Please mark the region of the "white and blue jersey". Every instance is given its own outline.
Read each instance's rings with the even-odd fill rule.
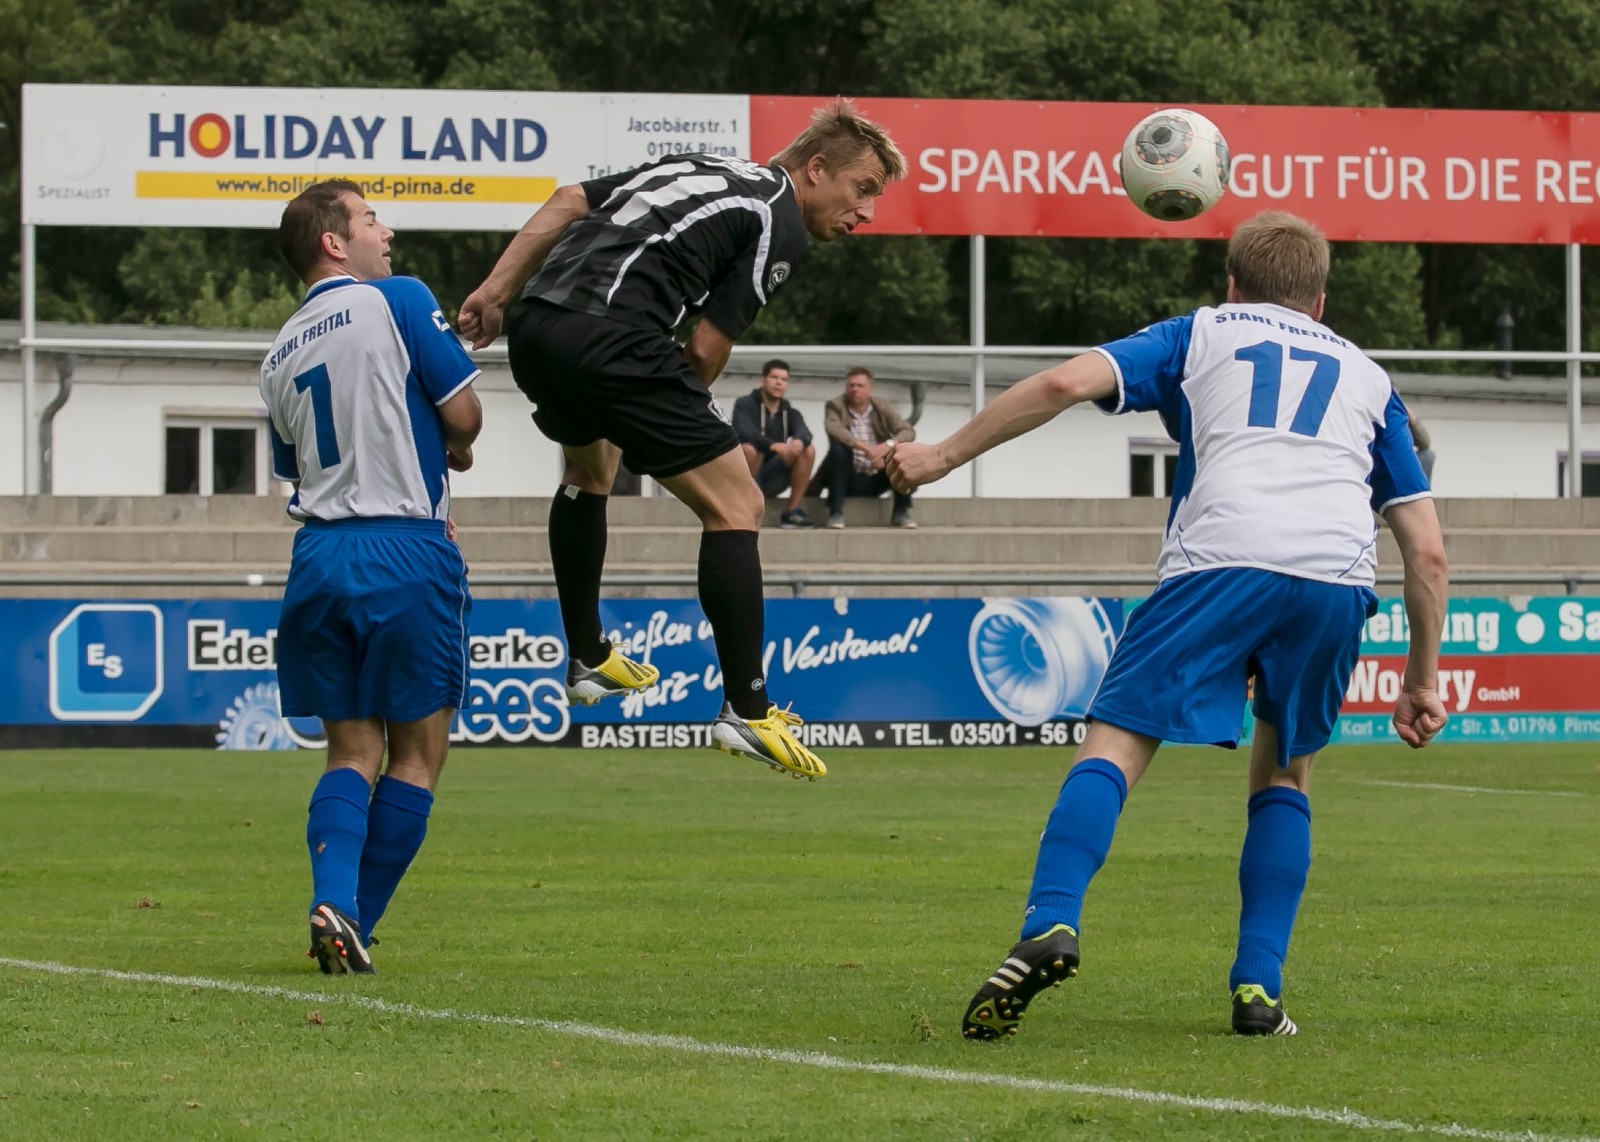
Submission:
[[[436,409],[478,376],[426,285],[402,276],[368,283],[338,276],[318,282],[280,333],[261,370],[261,392],[270,414],[275,475],[300,484],[288,510],[305,524],[296,535],[278,630],[279,699],[283,715],[413,722],[463,704],[468,671],[468,631],[471,602],[463,553],[445,532],[450,507],[444,429]]]
[[[1253,681],[1255,716],[1277,730],[1278,763],[1318,751],[1329,741],[1359,651],[1361,625],[1375,606],[1375,511],[1431,494],[1413,448],[1407,414],[1386,373],[1351,344],[1305,314],[1276,305],[1255,303],[1202,308],[1098,348],[1117,374],[1118,394],[1096,403],[1106,412],[1157,411],[1180,450],[1154,595],[1133,610],[1087,716],[1165,741],[1235,746],[1240,736],[1247,689]]]
[[[479,371],[465,353],[428,288],[416,279],[402,276],[362,283],[351,277],[334,277],[317,282],[279,333],[261,369],[260,391],[269,412],[274,476],[300,484],[288,511],[297,518],[330,521],[352,518],[395,517],[442,520],[448,517],[449,497],[444,431],[436,409],[475,379]]]
[[[1097,403],[1105,412],[1157,411],[1180,448],[1169,519],[1158,564],[1158,579],[1216,567],[1258,568],[1333,583],[1369,586],[1375,582],[1375,511],[1431,494],[1415,454],[1406,411],[1386,372],[1350,343],[1303,313],[1272,304],[1250,303],[1205,307],[1098,348],[1117,372],[1118,394]]]

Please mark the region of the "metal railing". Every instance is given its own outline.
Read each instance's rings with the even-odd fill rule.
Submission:
[[[1370,356],[1384,360],[1566,363],[1567,383],[1569,463],[1565,494],[1576,498],[1581,492],[1582,418],[1582,365],[1600,362],[1600,353],[1582,353],[1581,246],[1569,242],[1565,247],[1566,351],[1376,350]],[[744,346],[742,356],[845,352],[856,358],[868,355],[932,355],[965,358],[971,362],[970,407],[975,415],[986,401],[986,361],[991,358],[1039,356],[1061,358],[1085,352],[1085,346],[994,346],[987,344],[986,236],[971,235],[969,254],[969,341],[963,346]],[[49,338],[36,335],[36,243],[35,226],[22,227],[21,285],[22,289],[22,448],[23,492],[31,494],[39,490],[38,412],[34,392],[37,355],[42,350],[62,350],[89,355],[100,351],[148,353],[161,343],[137,339]],[[189,355],[212,348],[221,353],[259,355],[271,348],[268,342],[205,341],[174,344]],[[978,457],[971,462],[971,495],[982,496],[984,461]],[[487,351],[489,357],[504,357],[504,344]]]
[[[1062,345],[894,345],[855,344],[833,345],[740,345],[735,346],[736,357],[851,355],[865,357],[923,356],[957,358],[1069,358],[1090,351],[1094,346]],[[148,338],[79,338],[18,337],[17,346],[44,352],[70,352],[89,357],[118,355],[203,357],[221,359],[258,359],[272,347],[272,341],[220,340],[215,341]],[[1476,350],[1446,349],[1369,349],[1363,354],[1376,360],[1494,363],[1600,364],[1600,351]],[[508,356],[504,340],[473,355],[500,360]],[[938,383],[965,386],[971,382],[963,378]]]
[[[844,356],[857,360],[878,357],[930,357],[970,361],[971,378],[929,378],[925,383],[943,388],[970,387],[970,410],[975,414],[984,406],[988,384],[985,362],[992,359],[1037,358],[1059,360],[1081,355],[1093,347],[1080,345],[1030,346],[984,344],[981,334],[973,344],[927,345],[736,345],[733,358],[742,364],[774,357],[793,358]],[[34,353],[66,353],[88,357],[122,355],[145,358],[175,357],[226,360],[258,359],[272,348],[269,340],[205,340],[21,336],[15,343],[25,354],[25,372],[30,372]],[[1575,335],[1570,329],[1568,351],[1502,350],[1372,349],[1365,354],[1379,361],[1558,364],[1567,366],[1568,450],[1574,456],[1582,453],[1582,366],[1600,364],[1600,352],[1579,352]],[[47,455],[50,425],[32,412],[31,387],[27,386],[24,421],[35,420],[33,434],[24,429],[24,491],[42,489],[47,479],[36,459]],[[1571,465],[1562,494],[1573,497],[1580,495],[1581,465]],[[508,352],[504,340],[477,353],[479,359],[505,361]],[[983,459],[972,461],[972,496],[983,495]],[[1577,285],[1569,279],[1569,310]],[[1577,319],[1570,313],[1569,325]]]
[[[831,572],[807,573],[768,572],[764,577],[765,587],[787,589],[794,598],[805,598],[808,590],[828,591],[844,588],[931,588],[970,587],[980,590],[997,587],[1019,588],[1102,588],[1151,590],[1156,586],[1153,574],[1121,572],[965,572],[912,574]],[[81,588],[133,587],[148,588],[282,588],[288,577],[284,570],[270,572],[184,575],[169,573],[21,573],[0,571],[0,590],[10,587]],[[1600,585],[1600,572],[1506,572],[1467,572],[1451,576],[1452,586],[1560,586],[1569,597],[1584,587]],[[608,589],[680,587],[693,591],[698,584],[695,573],[625,573],[606,575],[601,586]],[[470,575],[470,586],[477,588],[554,588],[555,580],[549,572],[529,573],[485,573]],[[1376,579],[1380,586],[1401,585],[1404,576],[1395,572],[1380,572]]]

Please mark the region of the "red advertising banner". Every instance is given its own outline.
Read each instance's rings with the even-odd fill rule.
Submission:
[[[1334,240],[1499,243],[1600,243],[1600,119],[1584,114],[1191,104],[1218,124],[1230,144],[1234,165],[1229,193],[1218,206],[1194,221],[1168,224],[1149,219],[1127,201],[1116,172],[1122,142],[1134,123],[1161,104],[885,99],[863,98],[861,110],[887,127],[908,159],[908,177],[884,194],[869,232],[889,234],[1092,237],[1227,237],[1238,224],[1263,209],[1286,209],[1314,221]],[[805,127],[817,98],[751,96],[751,155],[764,161]]]
[[[1583,712],[1600,708],[1600,694],[1591,657],[1569,654],[1506,654],[1500,655],[1444,656],[1439,666],[1440,698],[1451,715],[1520,712]],[[1353,673],[1341,714],[1391,714],[1399,694],[1406,659],[1400,656],[1362,657]]]

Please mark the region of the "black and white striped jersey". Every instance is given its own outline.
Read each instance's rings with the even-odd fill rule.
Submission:
[[[522,293],[561,307],[638,326],[671,330],[687,315],[701,312],[732,339],[740,337],[805,255],[808,237],[788,173],[781,168],[733,158],[699,154],[672,156],[644,166],[583,183],[591,212],[570,226]]]

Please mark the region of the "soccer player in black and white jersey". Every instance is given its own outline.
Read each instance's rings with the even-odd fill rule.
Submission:
[[[632,662],[604,640],[597,602],[606,545],[606,502],[620,462],[657,480],[691,508],[704,524],[698,563],[698,595],[713,632],[727,700],[711,731],[714,747],[814,781],[827,768],[791,731],[800,719],[769,700],[763,675],[763,586],[757,542],[764,504],[727,417],[708,391],[727,363],[733,344],[800,264],[810,239],[832,241],[873,220],[876,197],[905,173],[904,158],[884,130],[841,98],[815,112],[811,125],[768,164],[707,155],[681,155],[558,189],[516,235],[483,284],[461,306],[458,325],[475,349],[492,344],[505,324],[514,379],[536,407],[533,418],[543,434],[562,445],[566,468],[549,516],[549,543],[569,654],[568,699],[584,704],[656,682],[656,668]],[[690,314],[700,317],[684,346],[672,332]]]

